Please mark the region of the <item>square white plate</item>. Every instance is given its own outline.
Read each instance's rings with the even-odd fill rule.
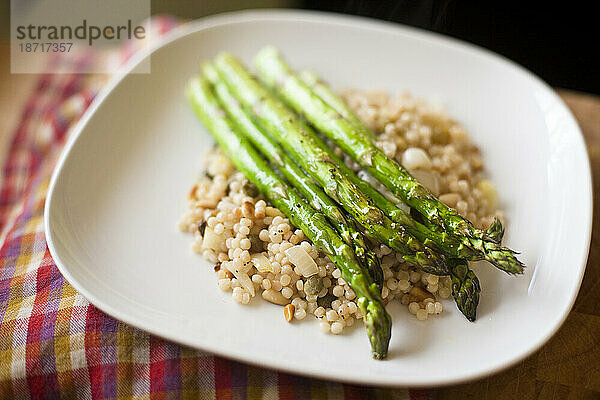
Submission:
[[[75,130],[54,173],[46,206],[45,222],[49,248],[62,273],[75,288],[103,311],[136,327],[177,342],[247,362],[301,374],[365,384],[390,385],[429,385],[456,382],[479,377],[509,366],[536,350],[558,329],[572,306],[583,275],[589,246],[592,202],[589,165],[581,132],[569,111],[551,89],[531,74],[507,60],[464,43],[396,25],[350,17],[291,11],[256,11],[217,16],[195,22],[176,31],[151,54],[151,74],[124,74],[94,102]],[[452,116],[464,125],[482,151],[489,176],[498,188],[508,221],[505,244],[522,252],[521,257],[528,267],[524,276],[510,277],[485,264],[477,266],[483,289],[477,322],[469,324],[449,301],[442,316],[419,322],[397,303],[388,307],[394,322],[388,361],[372,361],[364,329],[360,326],[340,336],[321,334],[315,321],[288,324],[283,321],[281,308],[257,299],[248,306],[238,305],[217,288],[212,266],[190,250],[191,237],[178,231],[175,224],[184,211],[186,192],[201,169],[201,154],[213,142],[187,105],[183,93],[184,85],[202,61],[213,57],[221,50],[230,50],[249,63],[257,50],[268,43],[279,47],[295,68],[312,68],[336,87],[380,88],[392,92],[407,90],[417,96],[438,96]]]

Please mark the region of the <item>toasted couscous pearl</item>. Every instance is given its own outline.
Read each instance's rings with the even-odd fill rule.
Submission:
[[[330,332],[330,327],[329,323],[325,321],[321,321],[319,324],[319,327],[322,332],[326,333]]]
[[[386,281],[386,283],[387,287],[391,290],[396,290],[398,287],[398,282],[395,278],[391,278]]]
[[[339,334],[342,333],[344,327],[342,323],[338,322],[333,322],[331,325],[331,333],[335,334]]]
[[[385,245],[382,244],[380,247],[380,251],[383,256],[390,254],[393,251],[390,248]]]
[[[279,262],[275,261],[271,263],[271,267],[274,272],[274,273],[279,274],[281,271],[281,266]]]
[[[413,313],[411,314],[416,314],[417,312],[420,308],[419,304],[415,302],[411,302],[408,306],[409,312]]]
[[[249,250],[251,246],[251,242],[249,239],[245,238],[241,240],[240,241],[240,247],[244,250]]]
[[[385,256],[384,256],[381,262],[382,267],[391,267],[396,261],[396,259],[395,254],[389,254]]]
[[[229,291],[231,288],[231,283],[230,279],[219,279],[217,283],[220,289],[224,291]]]
[[[334,290],[332,292],[334,296],[339,297],[343,296],[344,292],[344,288],[342,286],[338,285],[337,285],[332,289]]]
[[[304,282],[302,280],[298,280],[296,283],[296,287],[298,291],[303,290],[303,288]]]
[[[443,287],[438,290],[438,292],[439,296],[444,299],[448,298],[451,294],[451,290],[445,287]]]
[[[208,218],[207,223],[208,227],[213,228],[217,225],[218,221],[217,222],[217,218],[213,217],[209,217],[211,218]]]
[[[411,286],[408,280],[404,279],[398,281],[398,285],[397,288],[403,292],[405,292],[409,290]]]
[[[242,296],[242,304],[248,304],[250,300],[250,294],[246,292]]]
[[[247,218],[241,218],[240,223],[241,226],[244,227],[242,226],[248,227],[252,226],[253,223],[251,219]]]
[[[410,274],[410,281],[413,282],[419,282],[420,278],[421,278],[421,274],[419,272],[413,271]]]
[[[355,292],[351,289],[347,289],[345,292],[345,298],[349,300],[352,300],[357,297],[356,296]]]
[[[416,315],[417,319],[423,321],[427,319],[428,317],[428,312],[424,309],[419,309],[418,311],[417,309]]]
[[[434,285],[428,284],[426,288],[431,293],[436,293],[438,290],[438,285],[436,284]]]
[[[281,274],[286,274],[291,276],[294,273],[291,265],[286,263],[282,263],[281,270]],[[282,261],[284,261],[283,259]]]
[[[207,260],[210,262],[215,263],[217,260],[216,256],[213,251],[209,250],[205,250],[202,252],[202,256]]]
[[[219,235],[223,233],[225,229],[224,225],[222,223],[217,223],[213,229],[216,234]]]
[[[425,308],[427,312],[427,313],[431,314],[435,313],[435,304],[431,302],[430,302],[428,303],[427,303]]]
[[[382,298],[384,298],[384,299],[388,297],[389,293],[389,291],[388,287],[384,286],[382,289],[381,294]]]
[[[336,309],[342,304],[341,301],[336,299],[337,300],[332,301],[331,306],[334,309]]]
[[[437,285],[439,282],[439,277],[435,275],[431,274],[429,274],[427,278],[427,283],[430,285]]]
[[[285,274],[282,274],[280,278],[280,284],[281,282],[282,286],[286,286],[290,284],[291,280],[291,278],[289,275]]]
[[[325,314],[325,309],[321,306],[320,306],[315,309],[314,314],[317,317],[323,317]]]
[[[263,279],[263,277],[261,275],[257,274],[253,274],[251,279],[253,283],[260,284],[262,283]]]
[[[271,224],[272,225],[277,226],[283,222],[283,218],[280,216],[275,216],[272,221]]]
[[[353,314],[357,311],[358,308],[356,304],[352,301],[351,301],[347,304],[350,313]]]
[[[271,252],[275,254],[279,252],[279,244],[277,243],[270,243],[268,247]]]
[[[263,279],[262,284],[263,289],[268,290],[272,288],[272,284],[270,280],[268,279]]]
[[[283,238],[282,235],[277,232],[269,234],[269,237],[272,242],[277,244],[282,242]]]
[[[305,310],[303,309],[297,309],[295,312],[294,317],[299,320],[301,320],[305,318],[307,314]]]
[[[434,304],[435,308],[435,312],[436,314],[440,314],[443,310],[443,306],[442,303],[438,302],[435,302]]]
[[[290,225],[287,223],[280,223],[277,228],[280,233],[284,234],[290,231]]]
[[[317,300],[317,296],[315,295],[307,295],[306,298],[307,301],[310,302],[316,302]]]
[[[241,288],[237,287],[233,289],[232,297],[235,302],[241,303],[243,299],[243,291]]]
[[[264,242],[267,242],[269,239],[269,233],[266,229],[262,229],[259,234],[259,239]]]
[[[399,281],[404,280],[408,281],[410,278],[410,274],[406,271],[401,270],[396,273],[396,277]]]
[[[281,292],[284,297],[289,299],[290,298],[292,297],[293,293],[292,289],[288,288],[290,287],[286,287],[282,289],[281,288]]]
[[[326,317],[328,321],[337,321],[339,318],[339,316],[336,311],[332,310],[330,310],[326,312]]]
[[[247,250],[243,250],[240,254],[240,256],[239,257],[241,262],[246,263],[251,261],[251,257],[249,251]]]

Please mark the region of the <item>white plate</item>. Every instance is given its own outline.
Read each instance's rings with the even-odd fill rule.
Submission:
[[[152,74],[125,74],[96,100],[77,127],[53,175],[44,217],[50,251],[67,280],[96,306],[116,318],[164,338],[246,362],[296,373],[365,384],[388,385],[432,385],[463,381],[494,372],[511,365],[539,348],[560,326],[572,306],[584,271],[590,236],[592,202],[589,165],[582,136],[570,112],[552,90],[533,75],[505,59],[469,45],[414,29],[356,18],[294,11],[259,11],[223,15],[200,20],[177,31],[152,53]],[[483,289],[477,323],[468,323],[449,300],[443,315],[420,323],[397,303],[388,307],[395,323],[388,361],[372,361],[364,328],[353,329],[341,336],[321,334],[315,322],[284,323],[281,308],[257,299],[249,306],[240,306],[217,288],[213,268],[190,250],[191,237],[178,231],[175,224],[185,209],[185,197],[201,166],[201,154],[212,142],[187,105],[183,95],[184,83],[198,68],[200,62],[227,48],[247,61],[265,44],[278,45],[295,68],[311,67],[337,87],[383,88],[389,91],[408,90],[418,96],[437,96],[465,127],[482,150],[491,180],[497,185],[508,220],[505,244],[520,251],[528,267],[524,276],[510,277],[484,264],[478,269]]]

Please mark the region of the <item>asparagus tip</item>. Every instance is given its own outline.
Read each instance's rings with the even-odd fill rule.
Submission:
[[[494,242],[500,244],[503,237],[505,231],[503,226],[499,219],[495,218],[493,222],[484,233],[485,238]]]

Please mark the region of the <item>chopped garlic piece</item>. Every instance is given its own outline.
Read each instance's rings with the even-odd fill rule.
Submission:
[[[310,255],[306,251],[302,246],[296,245],[286,250],[285,253],[289,260],[293,264],[300,269],[301,273],[304,277],[309,277],[318,273],[319,269],[316,263]]]
[[[265,255],[261,253],[257,254],[254,254],[251,259],[253,264],[258,271],[262,273],[265,273],[274,272],[270,262],[269,261]]]
[[[221,264],[234,275],[243,288],[247,290],[253,298],[255,295],[255,290],[254,285],[251,280],[247,273],[249,268],[248,263],[241,263],[237,261],[228,261]]]
[[[215,233],[213,229],[207,226],[205,229],[203,238],[202,247],[204,249],[211,249],[217,251],[217,252],[222,251],[226,251],[225,238],[223,234],[219,234]]]

